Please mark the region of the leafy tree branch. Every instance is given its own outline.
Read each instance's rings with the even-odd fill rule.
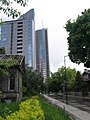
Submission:
[[[68,43],[68,47],[69,53],[68,53],[71,60],[73,62],[77,64],[84,63],[84,66],[89,68],[90,66],[90,9],[86,10],[85,8],[84,12],[81,13],[81,15],[78,15],[77,19],[72,21],[70,20],[67,21],[65,28],[66,30],[69,34],[68,39],[67,37]]]
[[[22,6],[26,6],[27,4],[27,0],[0,0],[0,11],[3,11],[8,17],[11,16],[14,18],[19,16],[20,14],[20,12],[16,9],[13,8],[13,4],[16,3],[21,5]]]

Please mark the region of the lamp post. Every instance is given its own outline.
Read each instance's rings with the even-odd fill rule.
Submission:
[[[67,77],[66,64],[66,57],[67,57],[69,56],[64,56],[64,60],[65,72],[65,77],[64,75],[65,79],[64,77],[65,81],[64,80],[65,88],[65,94],[66,100],[66,104],[68,104],[68,100],[67,87]]]

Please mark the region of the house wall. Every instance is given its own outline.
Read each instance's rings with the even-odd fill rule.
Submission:
[[[7,77],[0,76],[0,90],[5,91],[9,90],[8,89],[8,85],[7,87],[8,81],[7,79],[9,78]]]
[[[12,74],[13,78],[15,75],[15,85],[14,90],[10,90],[10,81],[9,76],[11,75],[9,75],[6,77],[0,77],[0,90],[2,90],[5,95],[6,98],[8,99],[12,99],[12,98],[18,101],[20,101],[22,97],[22,75],[18,69],[13,69],[15,68],[11,69],[10,68],[9,73]]]
[[[17,73],[17,77],[18,75],[17,79],[19,80],[16,80],[16,88],[17,88],[19,93],[17,93],[17,101],[20,101],[22,97],[22,75],[18,70]],[[18,81],[18,82],[17,83],[17,81]]]

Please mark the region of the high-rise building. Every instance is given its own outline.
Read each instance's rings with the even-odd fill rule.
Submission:
[[[0,47],[5,47],[5,53],[8,55],[21,55],[25,56],[25,63],[28,64],[29,64],[29,66],[33,68],[34,71],[36,68],[36,50],[35,35],[35,26],[34,13],[34,9],[32,9],[30,10],[26,13],[20,16],[20,18],[16,20],[10,21],[5,21],[1,28],[1,36]]]
[[[36,67],[38,72],[41,72],[44,78],[49,77],[49,71],[50,73],[49,66],[49,57],[48,42],[48,34],[47,29],[43,28],[44,29],[37,30],[36,33]]]

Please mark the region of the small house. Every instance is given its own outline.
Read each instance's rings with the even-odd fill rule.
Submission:
[[[84,81],[89,91],[90,91],[90,70],[85,69],[83,73],[83,75]]]
[[[3,95],[3,96],[6,101],[20,101],[22,97],[22,81],[25,69],[25,57],[24,57],[20,55],[0,55],[0,61],[4,61],[13,58],[11,59],[15,59],[17,62],[17,64],[12,67],[9,67],[8,72],[8,74],[4,76],[0,75],[0,90]],[[1,69],[3,67],[1,66],[0,66]]]

